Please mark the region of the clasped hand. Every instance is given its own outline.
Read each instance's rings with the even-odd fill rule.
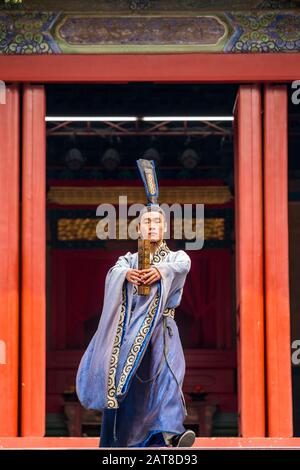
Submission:
[[[161,275],[157,268],[151,267],[153,268],[139,270],[139,269],[129,269],[126,275],[126,279],[130,282],[136,285],[150,285],[157,281],[161,278]]]

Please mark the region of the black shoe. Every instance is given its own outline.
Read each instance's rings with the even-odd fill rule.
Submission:
[[[195,440],[195,435],[194,431],[190,430],[187,430],[181,434],[176,435],[172,437],[171,442],[172,446],[175,447],[191,447],[193,444]]]

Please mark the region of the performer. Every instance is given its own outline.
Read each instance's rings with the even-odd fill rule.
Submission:
[[[166,227],[165,214],[158,204],[152,204],[145,207],[140,213],[138,229],[142,237],[150,240],[151,268],[138,270],[138,252],[133,253],[129,252],[119,258],[115,265],[111,267],[106,276],[103,309],[98,328],[81,360],[77,374],[76,383],[78,397],[84,407],[102,411],[100,447],[133,447],[166,446],[190,447],[194,443],[195,433],[191,430],[186,430],[183,423],[187,413],[182,387],[185,371],[185,360],[178,329],[175,319],[175,309],[180,304],[185,280],[191,265],[190,257],[183,250],[171,251],[163,238]],[[137,294],[137,287],[142,284],[150,286],[150,293],[146,296]]]

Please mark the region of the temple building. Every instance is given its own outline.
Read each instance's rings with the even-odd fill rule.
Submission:
[[[120,196],[126,196],[128,205],[145,202],[144,191],[135,163],[139,157],[156,161],[161,203],[183,205],[204,204],[204,245],[200,250],[188,250],[192,263],[181,302],[175,313],[186,360],[186,374],[183,388],[188,410],[185,425],[197,432],[196,447],[300,447],[300,162],[298,153],[300,138],[300,1],[219,0],[197,1],[179,0],[89,0],[40,0],[0,1],[0,443],[0,447],[98,447],[102,412],[84,410],[75,394],[75,378],[79,362],[98,325],[102,307],[106,273],[122,253],[137,251],[137,241],[121,236],[128,228],[117,225],[117,236],[105,239],[97,237],[98,205],[109,204],[120,210]],[[178,238],[171,236],[176,227],[173,220],[168,245],[173,250],[184,249],[191,239],[187,230]]]

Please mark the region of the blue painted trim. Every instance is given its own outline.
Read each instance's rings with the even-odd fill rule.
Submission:
[[[127,286],[128,288],[128,284],[125,280],[126,283],[125,288],[125,313],[124,317],[123,328],[121,340],[120,346],[122,345],[126,330],[127,323],[128,311],[128,291]]]

